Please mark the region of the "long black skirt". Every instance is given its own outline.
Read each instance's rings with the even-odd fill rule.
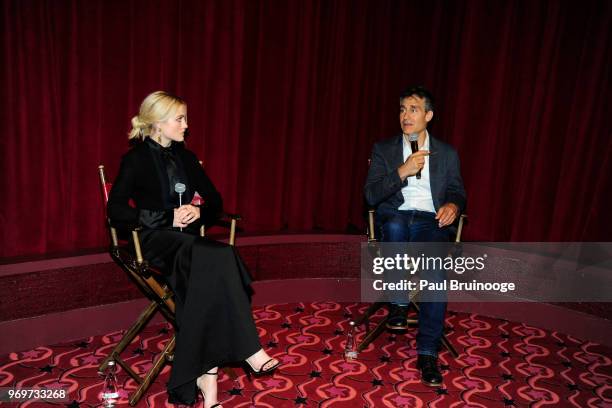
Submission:
[[[169,403],[193,404],[196,400],[197,390],[195,382],[198,377],[213,367],[244,360],[259,350],[261,346],[251,312],[249,291],[251,279],[242,261],[232,246],[174,230],[148,230],[141,233],[143,254],[150,264],[164,272],[166,281],[175,293],[177,333],[173,365],[168,387]]]

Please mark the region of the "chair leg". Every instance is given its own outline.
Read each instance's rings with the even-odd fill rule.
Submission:
[[[383,332],[387,329],[386,325],[389,315],[388,315],[372,330],[369,329],[369,317],[373,314],[385,304],[384,302],[377,302],[372,304],[364,314],[354,321],[356,326],[366,323],[366,334],[362,341],[358,344],[357,351],[361,352]],[[459,354],[443,332],[441,339],[441,343],[451,354],[454,358],[458,358]],[[408,318],[407,322],[409,326],[418,325],[418,319]],[[410,306],[414,307],[418,314],[420,309],[417,303],[411,300]]]
[[[359,326],[365,323],[366,325],[366,331],[369,331],[369,318],[379,309],[385,305],[385,302],[376,302],[369,306],[369,307],[365,313],[354,321],[354,326]]]
[[[365,336],[361,343],[357,347],[357,351],[360,352],[364,349],[373,341],[384,331],[389,329],[386,327],[389,316],[388,314],[382,321],[378,323],[376,327],[371,331],[367,325],[367,331]],[[380,302],[373,305],[368,310],[364,316],[373,309],[373,313],[385,304],[384,302]],[[414,319],[406,319],[409,326],[413,325],[418,324],[418,320]],[[358,320],[363,321],[363,317]],[[368,325],[369,321],[365,324]]]
[[[175,345],[175,336],[172,336],[166,345],[163,350],[157,357],[152,367],[147,374],[139,386],[134,393],[130,396],[129,401],[129,405],[132,406],[136,405],[142,396],[146,391],[150,385],[155,379],[159,373],[164,364],[170,359],[169,357],[173,352]]]
[[[126,333],[118,344],[113,349],[111,353],[106,357],[98,368],[98,372],[102,374],[104,373],[110,360],[115,360],[119,356],[138,334],[142,329],[142,327],[146,325],[159,306],[156,301],[152,301]]]
[[[126,373],[139,384],[141,384],[143,380],[137,373],[132,370],[128,362],[127,364],[123,359],[118,356],[115,361],[119,364]]]
[[[372,330],[367,332],[366,335],[362,341],[357,347],[357,351],[360,352],[362,351],[386,329],[386,324],[388,319],[388,315]]]
[[[445,334],[442,334],[441,341],[445,348],[449,351],[452,356],[456,359],[460,356],[452,344],[447,338]]]

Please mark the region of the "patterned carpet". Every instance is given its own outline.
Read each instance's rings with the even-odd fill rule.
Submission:
[[[447,323],[451,329],[448,337],[462,355],[456,360],[446,351],[441,353],[440,360],[444,373],[444,387],[432,388],[421,385],[416,367],[414,330],[401,335],[383,334],[353,361],[344,361],[342,351],[348,319],[366,309],[368,305],[324,303],[271,305],[253,310],[263,343],[269,351],[283,362],[283,366],[272,376],[249,379],[238,369],[239,378],[233,382],[226,374],[219,377],[220,395],[225,407],[487,407],[612,407],[612,349],[561,334],[519,324],[475,315],[448,313]],[[97,364],[121,337],[120,332],[83,339],[75,343],[61,344],[0,356],[0,387],[64,386],[69,388],[71,403],[54,404],[57,406],[88,407],[100,405],[98,398],[103,381],[97,374]],[[126,351],[133,368],[138,371],[146,370],[151,364],[155,351],[161,349],[170,332],[167,324],[148,327]],[[169,374],[167,366],[137,406],[168,406],[164,386]],[[126,394],[135,388],[135,383],[119,370],[118,378],[122,389],[120,406],[127,406]],[[22,407],[51,406],[34,400],[22,403]],[[381,310],[376,317],[381,317],[385,312]]]

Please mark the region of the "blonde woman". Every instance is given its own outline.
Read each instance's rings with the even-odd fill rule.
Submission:
[[[177,332],[177,339],[174,362],[168,387],[169,401],[175,403],[194,404],[198,387],[203,395],[205,408],[220,407],[217,397],[217,374],[219,365],[245,360],[255,373],[269,373],[279,365],[279,361],[271,357],[262,349],[251,313],[248,290],[251,280],[241,260],[231,246],[201,238],[197,234],[201,223],[214,217],[222,210],[222,198],[192,152],[186,149],[183,142],[187,128],[187,105],[181,98],[159,91],[146,96],[140,107],[139,114],[132,119],[132,130],[129,137],[137,143],[123,156],[119,173],[110,193],[108,204],[108,215],[113,224],[120,227],[142,226],[141,238],[144,254],[149,263],[164,272],[166,280],[175,293]],[[196,193],[203,198],[204,204],[198,206],[189,204]],[[184,189],[179,198],[177,186]],[[129,205],[130,198],[135,204],[135,208]]]

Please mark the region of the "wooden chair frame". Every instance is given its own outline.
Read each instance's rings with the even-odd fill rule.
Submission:
[[[392,330],[387,327],[387,322],[390,317],[389,313],[372,330],[370,324],[370,317],[382,307],[389,305],[389,302],[378,301],[372,304],[364,314],[351,322],[355,326],[365,325],[366,329],[366,333],[362,340],[357,346],[357,351],[361,352],[385,330]],[[375,234],[375,224],[374,219],[375,213],[375,209],[368,209],[368,227],[367,235],[369,244],[373,244],[377,242]],[[444,331],[441,338],[441,343],[451,354],[456,359],[459,355],[454,347],[447,338]],[[455,238],[455,243],[461,242],[461,236],[465,220],[467,219],[467,215],[462,214],[459,219],[458,223],[457,232]],[[418,291],[413,291],[410,295],[409,308],[414,308],[418,315],[419,309],[418,303],[413,299],[418,295]],[[407,318],[408,326],[413,326],[418,325],[418,319]]]
[[[135,372],[121,356],[124,351],[133,340],[149,322],[154,314],[159,311],[172,326],[176,329],[175,308],[172,290],[163,282],[161,273],[150,267],[143,257],[139,236],[139,228],[132,230],[131,235],[133,246],[133,253],[128,245],[120,245],[117,232],[106,217],[111,243],[109,250],[111,258],[122,268],[141,291],[150,301],[149,305],[142,311],[138,318],[126,332],[119,342],[102,362],[97,371],[104,374],[109,362],[113,360],[123,368],[128,375],[138,383],[138,387],[129,397],[130,406],[136,405],[160,372],[166,362],[172,362],[175,345],[175,335],[173,334],[161,352],[157,355],[151,368],[145,373],[144,377]],[[229,244],[234,246],[237,221],[241,219],[240,215],[223,213],[221,218],[228,219],[230,231]],[[105,206],[108,199],[108,186],[103,165],[99,165],[98,170]],[[224,370],[231,378],[236,378],[234,371],[226,366]],[[205,237],[205,229],[203,225],[200,230],[200,236]]]

